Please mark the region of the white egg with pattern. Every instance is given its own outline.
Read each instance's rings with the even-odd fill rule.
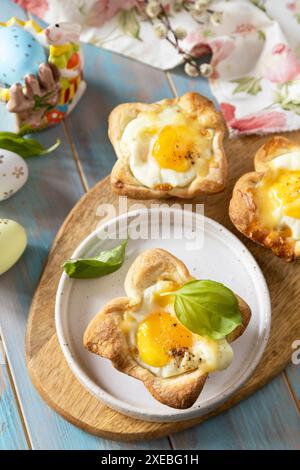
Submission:
[[[8,150],[0,149],[0,202],[9,198],[22,188],[26,182],[28,178],[28,168],[27,164],[23,158],[17,154]]]

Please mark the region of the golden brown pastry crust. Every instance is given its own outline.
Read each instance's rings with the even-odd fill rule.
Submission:
[[[118,159],[111,172],[111,184],[113,191],[119,194],[138,199],[166,198],[175,197],[189,199],[202,194],[217,193],[222,191],[225,187],[227,176],[227,162],[222,143],[224,136],[224,126],[221,114],[216,111],[211,101],[197,93],[186,93],[181,97],[173,99],[165,99],[159,102],[151,104],[137,103],[127,103],[117,106],[111,113],[109,117],[109,124],[108,135],[117,155]],[[208,175],[204,179],[199,176],[192,181],[188,186],[182,188],[165,185],[158,189],[152,189],[145,186],[136,179],[130,170],[129,161],[130,155],[124,151],[120,144],[121,138],[125,128],[129,122],[137,117],[140,112],[145,111],[149,111],[158,109],[162,106],[169,106],[175,104],[179,105],[187,113],[199,119],[203,122],[203,128],[210,128],[215,130],[215,135],[213,139],[214,157],[210,166]]]
[[[142,381],[153,397],[162,403],[174,408],[183,409],[191,407],[198,397],[204,385],[208,374],[204,374],[199,369],[169,378],[160,378],[137,363],[130,351],[125,335],[122,329],[123,314],[130,309],[138,309],[142,301],[144,290],[160,280],[170,280],[182,285],[192,279],[185,265],[178,259],[166,251],[159,249],[150,249],[139,255],[131,266],[126,277],[125,284],[126,297],[117,298],[107,303],[101,311],[95,316],[86,329],[83,340],[85,348],[94,353],[111,360],[116,369]],[[231,342],[242,335],[250,320],[251,314],[249,306],[237,295],[242,318],[242,325],[238,326],[231,334],[227,336],[227,340]]]
[[[288,262],[300,257],[300,246],[296,244],[286,231],[278,229],[271,231],[265,227],[259,217],[254,197],[255,186],[261,180],[268,169],[268,162],[281,154],[300,150],[300,145],[295,143],[284,137],[280,136],[276,136],[267,141],[263,146],[259,148],[254,157],[254,163],[255,171],[245,174],[237,181],[233,190],[232,198],[230,202],[229,211],[230,218],[238,230],[257,243],[262,245],[270,249],[279,257],[283,258]]]

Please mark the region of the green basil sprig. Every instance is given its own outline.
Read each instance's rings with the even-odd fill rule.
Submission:
[[[47,154],[55,150],[60,144],[60,140],[57,138],[56,143],[47,149],[39,142],[37,140],[30,138],[25,138],[17,134],[10,132],[0,132],[0,149],[3,149],[11,151],[25,158]]]
[[[182,286],[179,290],[172,292],[165,292],[160,295],[175,295],[174,306],[175,314],[183,325],[192,332],[203,336],[207,336],[214,339],[221,339],[225,337],[235,329],[242,321],[237,299],[234,293],[228,288],[221,283],[209,280],[193,280]]]
[[[120,268],[124,262],[127,243],[127,239],[118,246],[110,250],[102,251],[97,257],[91,258],[86,258],[70,259],[65,262],[63,266],[65,272],[70,278],[83,279],[88,279],[101,277],[114,272]]]

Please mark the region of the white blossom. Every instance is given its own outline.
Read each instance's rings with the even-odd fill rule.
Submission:
[[[204,12],[205,9],[209,6],[210,2],[210,0],[196,0],[195,4],[194,5],[194,10],[197,12]]]
[[[173,5],[173,10],[176,12],[180,12],[182,9],[183,4],[183,0],[176,0]]]
[[[161,12],[161,8],[160,4],[155,1],[151,0],[147,6],[146,7],[146,14],[151,18],[156,18],[159,14]]]
[[[187,32],[184,28],[180,27],[177,27],[175,30],[175,34],[177,38],[177,39],[182,40],[186,37],[187,33]]]
[[[207,77],[211,76],[211,75],[213,71],[213,67],[208,63],[204,63],[200,65],[200,72],[202,76]]]
[[[222,12],[220,12],[214,11],[210,16],[210,21],[213,26],[217,26],[221,23],[222,19]]]
[[[191,63],[186,63],[184,67],[185,73],[190,76],[192,77],[196,77],[199,76],[199,71],[196,65],[190,64]]]
[[[160,23],[159,23],[154,26],[154,32],[156,36],[160,39],[165,39],[167,35],[168,30],[167,29],[167,28],[164,24]]]

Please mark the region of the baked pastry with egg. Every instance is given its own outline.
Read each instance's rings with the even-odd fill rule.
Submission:
[[[134,103],[126,103],[118,106],[110,113],[108,135],[118,158],[111,174],[111,184],[114,192],[133,198],[143,199],[176,197],[185,198],[191,198],[203,194],[217,193],[223,190],[226,182],[227,174],[227,162],[223,148],[224,127],[221,114],[216,111],[211,101],[196,93],[187,93],[181,97],[174,99],[166,99],[152,104]]]
[[[89,324],[84,334],[84,346],[90,351],[100,356],[111,360],[115,368],[124,373],[141,380],[155,399],[168,406],[180,409],[190,408],[198,397],[210,372],[227,368],[233,359],[233,351],[229,343],[241,336],[249,322],[251,314],[249,307],[241,298],[233,294],[234,300],[240,313],[241,322],[231,333],[222,339],[215,340],[205,336],[200,336],[187,329],[178,319],[174,312],[174,296],[168,294],[162,297],[161,293],[170,293],[193,279],[186,266],[178,259],[165,250],[159,249],[151,249],[140,254],[130,267],[125,280],[126,297],[117,298],[107,303]]]
[[[237,182],[234,188],[229,210],[230,218],[238,230],[254,241],[272,250],[274,254],[289,261],[300,257],[300,145],[284,137],[276,136],[260,147],[255,156],[254,161],[255,171],[243,175]]]

